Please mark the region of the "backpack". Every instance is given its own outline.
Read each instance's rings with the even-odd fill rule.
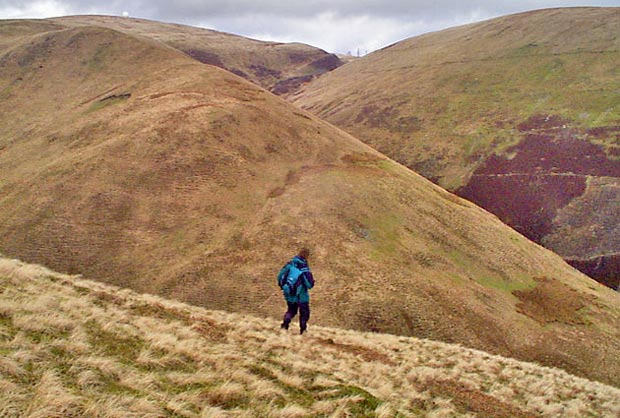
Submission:
[[[302,287],[301,285],[303,281],[301,278],[302,274],[309,270],[306,268],[299,269],[294,261],[289,264],[289,269],[286,277],[283,281],[282,289],[285,296],[289,297],[294,296],[298,296],[301,292]]]

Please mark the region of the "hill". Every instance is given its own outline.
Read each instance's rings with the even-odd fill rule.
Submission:
[[[182,417],[386,417],[401,416],[549,417],[617,416],[620,412],[620,390],[573,376],[562,371],[429,340],[315,327],[302,337],[280,331],[275,320],[208,310],[52,272],[47,269],[0,258],[0,351],[0,415],[5,416],[90,416],[94,417],[135,416]]]
[[[83,15],[49,19],[44,20],[70,28],[75,27],[97,26],[115,30],[131,35],[156,40],[174,48],[203,63],[218,66],[257,84],[277,94],[289,93],[315,78],[342,65],[340,58],[315,47],[299,43],[284,43],[260,41],[222,32],[183,25],[166,23],[141,19],[106,16],[87,16]]]
[[[408,39],[369,55],[317,80],[294,97],[294,102],[342,128],[384,153],[456,193],[484,207],[527,236],[551,249],[579,268],[611,287],[617,288],[620,283],[620,243],[618,236],[620,189],[620,79],[616,68],[620,58],[620,8],[571,8],[544,10],[513,15]]]
[[[275,282],[277,272],[302,244],[310,246],[314,254],[310,261],[319,284],[313,292],[312,321],[319,324],[432,338],[563,368],[579,375],[620,386],[620,305],[618,295],[578,273],[554,254],[525,239],[484,210],[449,193],[341,131],[227,71],[202,64],[162,43],[99,27],[80,27],[19,36],[0,53],[0,250],[6,255],[45,265],[62,272],[86,276],[215,309],[280,317],[283,303]]]

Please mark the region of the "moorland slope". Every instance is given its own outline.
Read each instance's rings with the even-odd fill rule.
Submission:
[[[563,368],[581,376],[620,385],[620,305],[617,294],[577,272],[555,255],[523,237],[477,206],[451,194],[343,132],[233,74],[199,62],[159,42],[100,27],[52,28],[48,32],[13,36],[0,53],[0,252],[69,273],[79,273],[115,284],[216,309],[279,317],[283,302],[274,281],[277,271],[303,243],[314,251],[311,262],[319,284],[313,293],[313,323],[433,338]]]
[[[527,236],[553,250],[580,269],[615,289],[620,283],[620,213],[617,208],[620,202],[620,81],[617,64],[620,60],[620,8],[569,8],[543,10],[508,16],[407,39],[364,57],[316,80],[292,98],[295,103],[342,128],[382,152],[452,191],[484,207]]]
[[[44,268],[0,257],[0,415],[9,417],[74,416],[111,417],[141,416],[164,417],[249,417],[272,418],[464,416],[496,418],[614,416],[620,415],[620,390],[568,374],[562,371],[444,343],[415,338],[314,327],[304,336],[281,332],[274,320],[204,309],[79,278],[54,273]]]
[[[315,78],[342,65],[343,61],[337,56],[312,46],[300,43],[284,43],[260,41],[236,35],[207,29],[140,19],[109,16],[88,16],[80,15],[45,20],[69,27],[97,26],[116,30],[128,34],[156,40],[174,48],[203,63],[221,67],[278,94],[290,93]]]

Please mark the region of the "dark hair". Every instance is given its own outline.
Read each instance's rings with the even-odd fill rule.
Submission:
[[[311,252],[308,248],[304,247],[300,249],[298,255],[303,258],[306,259],[310,256]]]

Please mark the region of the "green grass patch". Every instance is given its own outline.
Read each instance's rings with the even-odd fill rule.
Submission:
[[[355,397],[361,399],[351,403],[347,412],[352,416],[359,417],[375,417],[374,411],[383,402],[363,389],[356,386],[349,385],[325,386],[311,386],[306,389],[291,386],[279,380],[272,371],[263,366],[255,365],[249,366],[249,371],[262,379],[271,381],[286,392],[286,399],[276,399],[274,403],[281,408],[292,403],[305,407],[311,407],[316,400],[351,398]]]
[[[199,365],[191,358],[184,354],[175,354],[173,358],[168,358],[161,364],[154,363],[152,364],[143,364],[137,363],[133,365],[139,370],[149,372],[155,371],[160,372],[166,372],[170,371],[181,372],[193,372],[199,368]],[[164,350],[157,349],[155,350],[151,349],[151,353],[162,358],[167,354]]]
[[[184,313],[178,312],[178,313],[165,308],[165,307],[156,305],[152,303],[140,303],[129,306],[128,309],[134,314],[141,316],[148,317],[153,317],[173,321],[180,321],[186,325],[190,325],[189,316],[182,314]]]
[[[99,380],[102,384],[99,386],[97,386],[97,390],[103,392],[113,395],[117,395],[124,396],[128,395],[136,398],[145,397],[147,394],[133,388],[120,384],[114,377],[98,372],[98,376]]]
[[[133,365],[138,356],[146,345],[145,341],[135,336],[122,336],[116,333],[104,330],[99,324],[91,320],[86,323],[85,328],[89,338],[89,343],[93,346],[95,350],[99,351],[104,355],[117,358],[121,363]]]
[[[74,370],[72,370],[73,361],[75,357],[73,354],[61,347],[54,346],[49,349],[49,353],[51,354],[52,358],[50,363],[52,368],[57,371],[60,377],[63,382],[63,386],[76,391],[80,390],[77,383],[77,375]]]
[[[124,102],[131,96],[128,94],[120,94],[122,95],[112,96],[108,97],[93,103],[90,106],[84,113],[87,114],[98,111],[109,106]]]
[[[382,216],[371,219],[365,222],[370,232],[370,240],[373,245],[370,258],[376,261],[380,261],[396,254],[400,234],[399,230],[402,224],[401,218],[392,214],[384,213]]]
[[[264,367],[256,365],[251,365],[248,369],[249,372],[263,379],[271,381],[275,383],[276,383],[280,382],[275,375],[275,374],[268,369]]]
[[[253,365],[248,368],[248,371],[264,379],[272,382],[285,391],[287,395],[287,399],[277,399],[276,402],[277,406],[282,407],[286,406],[286,404],[293,403],[297,404],[303,407],[310,407],[316,400],[312,392],[286,384],[277,378],[273,372],[263,366]]]
[[[533,279],[524,277],[520,280],[509,280],[500,272],[491,270],[480,265],[479,261],[473,259],[465,254],[455,250],[445,252],[452,263],[475,281],[483,286],[501,291],[501,292],[510,294],[515,290],[525,290],[533,288],[536,284]]]
[[[96,50],[92,56],[82,61],[82,65],[88,66],[92,70],[102,70],[106,65],[106,63],[111,52],[112,48],[110,43],[106,43],[98,46]]]
[[[476,282],[486,287],[496,289],[501,291],[505,293],[511,293],[518,290],[529,290],[534,288],[537,284],[532,280],[507,280],[503,278],[496,276],[482,276],[478,277],[475,277]]]
[[[6,100],[11,97],[13,88],[12,87],[11,85],[8,86],[4,88],[5,89],[0,90],[0,100]]]
[[[12,340],[19,330],[14,326],[13,321],[11,316],[7,314],[0,314],[0,341],[8,341]]]
[[[43,344],[51,342],[55,340],[68,338],[70,332],[55,329],[49,328],[41,331],[27,330],[23,330],[24,334],[33,342],[39,344]]]
[[[392,174],[398,175],[402,175],[402,168],[393,161],[391,160],[381,160],[376,163],[377,167],[382,170]]]
[[[348,412],[351,416],[363,418],[370,418],[375,417],[375,410],[381,405],[382,401],[363,389],[356,386],[348,385],[342,385],[330,388],[329,389],[329,394],[325,397],[328,399],[335,399],[350,398],[354,397],[361,398],[361,400],[355,402],[351,402]]]
[[[73,289],[80,295],[86,295],[90,294],[91,290],[89,288],[76,285],[72,285]]]

